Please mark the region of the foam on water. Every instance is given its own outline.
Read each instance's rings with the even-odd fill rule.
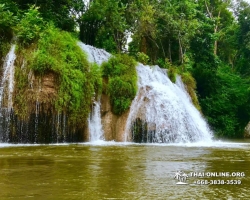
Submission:
[[[4,143],[0,143],[0,148],[17,147],[22,147],[43,146],[68,146],[72,145],[93,146],[139,146],[166,147],[173,147],[202,148],[224,148],[222,149],[228,148],[233,149],[231,148],[238,149],[246,148],[249,149],[250,145],[250,143],[238,142],[213,141],[215,142],[212,143],[201,142],[187,143],[141,143],[125,142],[105,141],[101,140],[97,140],[97,141],[81,143],[63,143],[43,144],[16,144]]]

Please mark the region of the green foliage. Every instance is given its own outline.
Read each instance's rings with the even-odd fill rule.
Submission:
[[[214,88],[214,92],[205,98],[200,99],[200,103],[203,109],[204,114],[207,116],[209,123],[213,126],[216,131],[217,135],[221,137],[243,137],[243,130],[249,119],[249,106],[247,106],[249,103],[249,94],[248,85],[249,83],[238,75],[232,72],[232,70],[227,66],[219,66],[217,73],[213,75],[216,76],[217,84]],[[241,109],[245,106],[245,110]]]
[[[95,63],[91,65],[90,75],[89,79],[90,79],[93,85],[95,94],[97,98],[100,94],[101,96],[103,86],[102,83],[102,74],[100,66]]]
[[[126,37],[125,32],[128,28],[125,16],[126,5],[124,4],[122,0],[96,0],[91,2],[91,6],[85,13],[81,19],[80,32],[80,39],[85,43],[96,46],[96,47],[103,48],[108,51],[114,53],[119,53],[123,50],[126,43]]]
[[[12,12],[8,10],[7,6],[4,4],[0,4],[0,31],[1,33],[9,29],[13,25],[14,21],[15,17],[14,19],[13,14]]]
[[[149,60],[148,54],[147,56],[146,54],[142,52],[138,52],[137,55],[137,60],[143,64],[145,65],[148,64]]]
[[[0,1],[0,58],[1,58],[5,57],[10,47],[10,42],[13,36],[13,32],[12,27],[15,23],[17,19],[14,15],[14,14],[6,4],[1,4],[2,2]],[[0,64],[2,63],[0,60]]]
[[[0,58],[3,58],[5,57],[10,49],[10,45],[11,46],[9,42],[4,39],[1,41],[0,39]],[[1,61],[0,59],[0,64],[2,64],[2,63],[4,59],[2,59],[2,62]]]
[[[136,68],[135,70],[136,63],[132,58],[125,54],[119,54],[114,57],[111,57],[108,62],[102,64],[102,69],[103,77],[107,79],[108,79],[107,91],[110,96],[110,100],[112,107],[112,112],[117,115],[119,115],[125,112],[130,106],[130,105],[136,94],[137,88],[137,77]]]
[[[235,61],[235,67],[239,73],[246,77],[249,77],[250,73],[250,61],[249,63],[250,57],[250,6],[247,2],[242,2],[237,9],[238,11],[238,24],[239,26],[237,31],[236,32],[237,43],[236,46],[236,55],[234,59]]]
[[[174,83],[176,82],[176,78],[178,71],[178,70],[175,66],[171,66],[169,67],[167,73],[168,71],[168,76],[170,80]]]
[[[100,93],[101,89],[101,73],[98,66],[89,64],[85,56],[80,48],[77,44],[77,42],[69,33],[61,31],[50,25],[40,35],[37,46],[34,50],[25,55],[28,64],[28,68],[34,71],[34,72],[37,77],[41,77],[47,73],[54,73],[57,80],[58,88],[56,100],[53,104],[55,109],[59,112],[63,111],[68,113],[68,119],[71,124],[80,126],[84,125],[89,114],[93,95],[94,97],[95,92]],[[23,84],[19,87],[23,88]]]
[[[18,39],[20,43],[24,45],[28,45],[35,41],[39,39],[40,34],[43,29],[45,24],[44,23],[43,19],[40,17],[40,13],[38,12],[38,8],[32,6],[24,15],[22,19],[20,21],[15,28],[15,32]]]
[[[185,72],[181,74],[181,76],[182,80],[186,87],[187,91],[190,96],[194,106],[199,110],[201,110],[201,107],[200,107],[198,99],[196,93],[196,82],[192,75],[188,72]]]
[[[96,36],[95,45],[97,47],[102,48],[111,53],[115,53],[117,52],[116,45],[116,41],[115,43],[114,39],[110,33],[105,27],[101,27],[103,28],[100,28]]]
[[[14,106],[15,114],[16,114],[22,119],[27,119],[28,112],[28,108],[27,95],[26,89],[28,84],[29,84],[28,75],[27,77],[28,70],[27,68],[23,69],[20,67],[16,67],[15,70],[15,80],[17,80],[15,86],[15,91]]]
[[[80,39],[88,44],[105,49],[112,53],[123,52],[128,34],[131,35],[132,40],[129,45],[129,54],[137,58],[137,52],[144,52],[139,54],[138,60],[146,65],[149,59],[152,64],[158,63],[162,68],[168,69],[168,75],[174,83],[178,72],[181,76],[194,103],[199,110],[195,89],[196,81],[198,95],[202,111],[218,135],[225,137],[242,137],[242,131],[250,118],[249,94],[247,88],[250,72],[250,4],[241,0],[236,3],[222,0],[210,1],[206,0],[196,1],[162,0],[158,1],[144,0],[131,1],[127,0],[100,0],[90,1],[89,6],[80,0],[59,1],[55,0],[0,0],[0,58],[6,56],[13,38],[17,37],[19,44],[19,53],[23,55],[30,69],[35,71],[37,76],[42,76],[49,72],[56,74],[59,87],[55,106],[58,111],[66,111],[70,113],[72,121],[85,119],[91,103],[91,97],[95,94],[100,94],[102,90],[101,73],[104,78],[103,90],[110,95],[113,112],[119,114],[125,111],[129,106],[136,90],[136,75],[133,64],[129,63],[130,58],[120,55],[103,65],[102,73],[97,65],[90,65],[75,44],[76,40],[70,36],[78,34],[77,30],[71,34],[59,31],[51,25],[64,30],[73,32],[78,23],[80,31]],[[15,78],[21,82],[16,82],[18,89],[16,103],[25,107],[20,113],[26,112],[24,93],[22,89],[27,83],[24,77],[29,71],[22,72],[17,69]]]
[[[168,69],[172,67],[172,63],[170,62],[168,58],[164,58],[166,59],[164,60],[160,58],[160,59],[157,60],[157,63],[161,68]]]
[[[84,7],[83,2],[84,1],[76,0],[66,0],[68,1],[62,0],[64,1],[52,0],[13,0],[12,2],[16,3],[18,7],[20,12],[25,12],[29,9],[31,5],[34,5],[40,9],[38,9],[40,13],[42,18],[47,22],[52,21],[55,25],[56,27],[66,31],[74,31],[77,16],[81,16],[81,12],[83,12],[79,7],[79,6]],[[11,1],[9,0],[4,0],[7,1]]]

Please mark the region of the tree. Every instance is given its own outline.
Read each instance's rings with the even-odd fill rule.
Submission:
[[[249,4],[243,1],[239,1],[236,8],[237,17],[238,19],[239,29],[237,33],[237,47],[238,51],[236,57],[236,68],[242,75],[246,77],[250,75],[250,61],[249,63],[250,57],[250,8]]]
[[[74,0],[16,0],[12,1],[15,2],[18,6],[21,11],[24,11],[29,9],[31,5],[36,5],[34,6],[39,7],[39,12],[40,12],[43,19],[47,21],[52,21],[56,26],[57,27],[63,30],[70,31],[74,31],[75,25],[76,25],[74,19],[70,14],[70,12],[74,7],[76,1]]]
[[[213,22],[214,35],[216,38],[214,42],[214,55],[217,55],[218,45],[218,39],[220,35],[220,31],[221,29],[226,23],[229,19],[232,20],[232,15],[228,8],[231,3],[231,0],[204,0],[204,4],[206,11],[206,12],[209,17]]]
[[[150,2],[146,0],[142,0],[142,1],[133,2],[135,3],[131,6],[131,11],[133,10],[134,13],[136,13],[134,17],[134,26],[133,28],[134,34],[133,38],[136,40],[139,40],[139,51],[146,54],[149,53],[148,50],[148,46],[150,46],[151,42],[155,43],[156,35],[156,10],[152,4],[150,4]]]
[[[102,0],[96,0],[90,3],[90,7],[82,17],[81,21],[80,32],[80,39],[84,42],[88,44],[103,48],[111,52],[121,52],[125,45],[126,41],[126,37],[125,32],[127,28],[127,25],[125,17],[125,13],[126,5],[123,4],[122,1],[110,0],[106,1]]]
[[[165,20],[165,27],[161,27],[163,32],[159,34],[164,36],[164,32],[166,32],[173,35],[173,39],[177,41],[178,43],[178,48],[179,60],[180,64],[184,64],[184,55],[188,49],[190,41],[196,32],[197,29],[199,25],[198,21],[196,18],[197,12],[197,8],[198,4],[196,2],[190,1],[174,1],[162,0],[161,2],[162,4],[160,8],[161,8],[162,12],[161,17],[163,23]],[[172,37],[170,36],[168,35],[168,37]]]

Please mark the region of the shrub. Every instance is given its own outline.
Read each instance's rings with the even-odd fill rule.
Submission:
[[[221,137],[234,138],[239,137],[237,138],[243,137],[244,128],[249,121],[250,113],[249,103],[250,99],[249,90],[249,80],[243,78],[235,72],[228,66],[222,65],[218,67],[217,71],[214,75],[217,81],[213,91],[214,92],[204,98],[200,99],[200,103],[202,107],[204,113],[207,117],[208,121],[215,131],[217,136]]]
[[[200,107],[198,99],[196,93],[196,82],[195,80],[189,72],[184,72],[186,73],[182,73],[181,76],[182,80],[186,87],[188,94],[189,94],[194,105],[198,110],[201,110],[201,107]]]
[[[149,56],[142,52],[138,52],[137,55],[137,57],[138,61],[145,65],[148,64],[149,60]]]
[[[19,41],[19,43],[26,45],[28,45],[35,41],[39,39],[39,36],[43,29],[45,25],[42,18],[41,19],[40,14],[37,7],[32,6],[25,14],[24,12],[24,16],[20,21],[15,28],[15,33]]]
[[[112,112],[115,114],[119,115],[126,111],[130,106],[130,105],[136,94],[137,88],[137,77],[136,68],[135,70],[136,63],[132,58],[127,55],[123,54],[123,55],[120,54],[110,58],[108,62],[102,64],[102,73],[104,78],[108,79],[107,91],[110,96],[110,100],[112,108]]]
[[[1,35],[6,34],[4,33],[9,33],[11,32],[11,28],[14,23],[14,22],[16,18],[14,17],[12,12],[10,12],[5,4],[0,4],[0,31]]]
[[[168,76],[170,80],[174,83],[176,82],[177,70],[177,68],[173,66],[171,66],[170,68],[169,66],[167,73],[168,71]]]
[[[5,4],[0,4],[0,57],[1,59],[6,56],[10,48],[10,42],[13,36],[12,26],[13,26],[16,21],[16,16],[14,16],[13,12],[10,11],[8,6]],[[2,61],[0,61],[0,65],[2,65]]]

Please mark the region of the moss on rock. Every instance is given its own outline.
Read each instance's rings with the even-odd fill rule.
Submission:
[[[27,48],[19,46],[18,53],[18,59],[20,60],[16,67],[16,72],[15,77],[16,81],[15,104],[15,111],[22,119],[27,113],[28,102],[36,101],[36,99],[40,102],[49,104],[53,107],[49,108],[57,112],[63,112],[68,114],[68,122],[74,126],[81,126],[85,123],[91,108],[92,100],[96,93],[100,93],[102,83],[100,70],[98,66],[90,64],[87,60],[86,56],[77,44],[77,40],[68,33],[57,29],[53,25],[49,25],[40,35],[40,38],[36,44],[32,45]],[[54,84],[54,88],[55,92],[38,91],[29,93],[31,89],[32,80],[29,80],[32,73],[37,86],[37,88],[42,87],[48,74],[52,74],[52,80],[50,84]]]

